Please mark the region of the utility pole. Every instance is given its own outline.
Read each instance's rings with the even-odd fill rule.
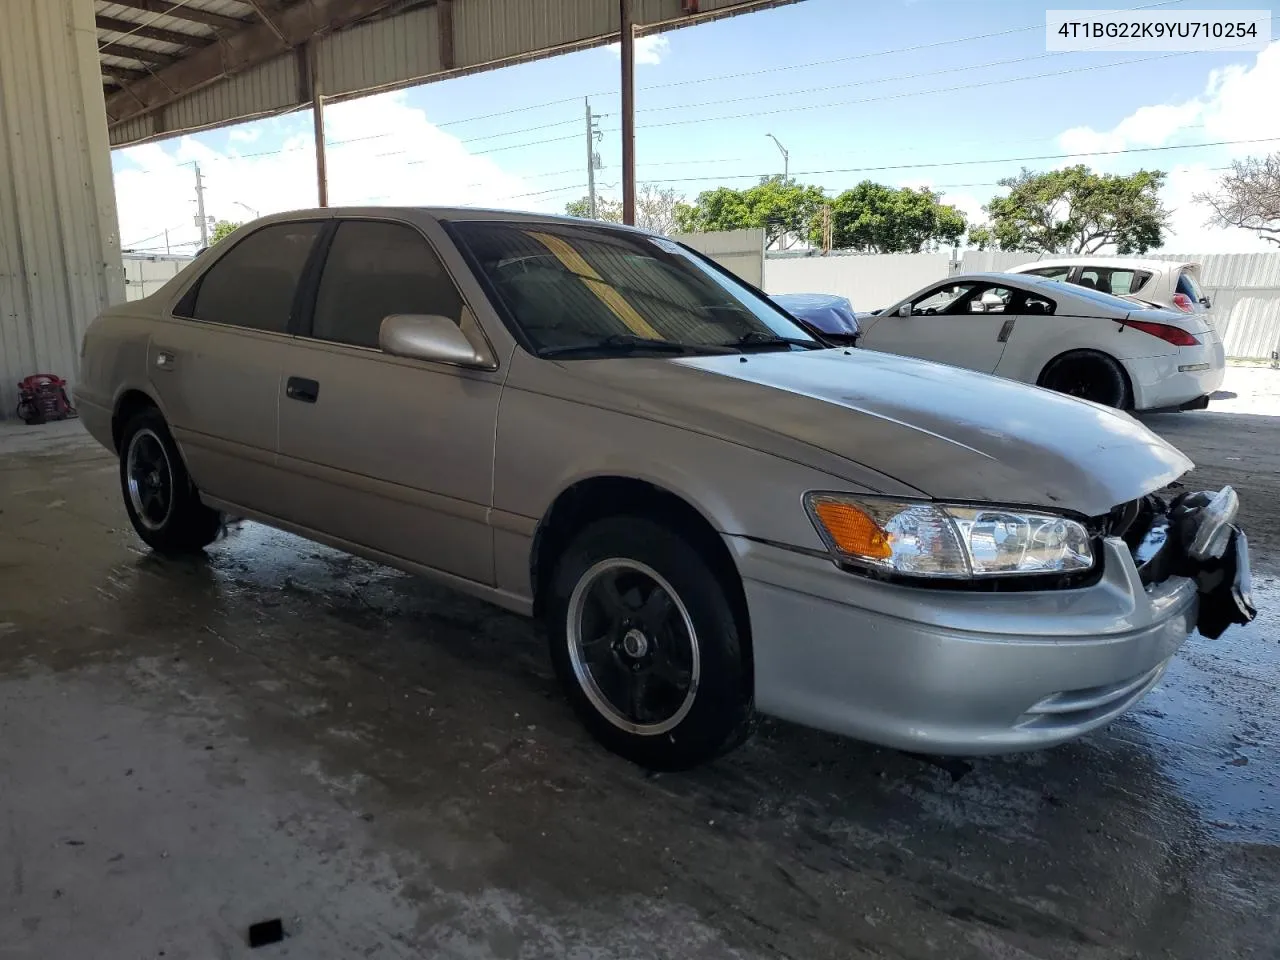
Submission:
[[[196,161],[194,164],[197,211],[197,224],[200,230],[202,248],[208,246],[209,239],[208,232],[208,221],[205,210],[204,195],[205,188],[203,183],[201,170],[199,165]]]
[[[169,255],[171,254],[171,250],[169,236],[169,230],[166,228],[164,232],[166,254]]]
[[[635,35],[632,0],[619,0],[620,22],[622,139],[623,224],[636,225],[636,187],[634,67],[634,45]]]
[[[588,206],[589,216],[592,220],[597,218],[597,204],[596,197],[595,176],[598,160],[595,149],[595,141],[598,135],[590,104],[589,98],[584,98],[586,106],[586,124],[588,160]]]

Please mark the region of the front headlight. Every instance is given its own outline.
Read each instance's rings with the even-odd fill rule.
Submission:
[[[995,506],[976,507],[918,502],[914,503],[823,493],[809,493],[804,500],[813,523],[833,554],[841,561],[908,576],[958,579],[1081,572],[1093,568],[1094,556],[1088,531],[1080,523],[1064,517]]]

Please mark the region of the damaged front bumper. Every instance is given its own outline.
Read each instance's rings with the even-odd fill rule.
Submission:
[[[1230,625],[1251,623],[1255,616],[1247,538],[1236,522],[1239,509],[1238,495],[1230,485],[1216,492],[1206,491],[1180,494],[1168,503],[1154,495],[1143,500],[1139,512],[1142,526],[1135,531],[1140,537],[1125,536],[1133,546],[1134,559],[1144,583],[1159,583],[1177,575],[1195,581],[1199,595],[1198,632],[1206,638],[1217,639]]]

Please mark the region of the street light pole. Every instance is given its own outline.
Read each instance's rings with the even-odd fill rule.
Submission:
[[[260,217],[259,211],[240,201],[232,201],[234,205],[240,206],[247,211],[256,219]]]
[[[781,153],[784,160],[784,182],[789,181],[789,152],[778,139],[778,138],[771,133],[767,133],[766,136],[773,140]]]

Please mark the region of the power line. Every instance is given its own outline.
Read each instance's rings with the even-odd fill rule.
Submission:
[[[900,53],[906,53],[939,48],[945,46],[991,39],[1045,28],[1045,21],[1035,24],[999,31],[845,56],[841,57],[773,67],[703,78],[695,78],[645,86],[642,90],[662,89],[718,80],[732,80],[818,66],[823,66],[882,57]],[[1186,0],[1161,0],[1127,9],[1137,11],[1178,4]]]
[[[912,169],[930,169],[990,164],[1069,159],[1079,157],[1110,156],[1176,150],[1200,149],[1213,147],[1278,142],[1280,137],[1269,137],[1218,141],[1193,144],[1135,147],[1111,150],[1087,151],[1078,151],[1071,153],[939,162],[935,163],[917,163],[802,171],[796,171],[795,176],[822,176],[835,174],[881,172]],[[728,174],[714,179],[754,179],[767,178],[773,174]],[[652,179],[656,183],[670,183],[700,181],[714,178],[698,177]]]
[[[983,88],[1006,84],[1096,71],[1110,68],[1128,66],[1192,55],[1198,51],[1181,51],[1105,64],[1094,64],[1037,74],[983,81],[967,84],[848,100],[814,104],[795,105],[770,110],[668,121],[640,125],[637,129],[646,129],[751,118],[882,102],[943,93]]]

